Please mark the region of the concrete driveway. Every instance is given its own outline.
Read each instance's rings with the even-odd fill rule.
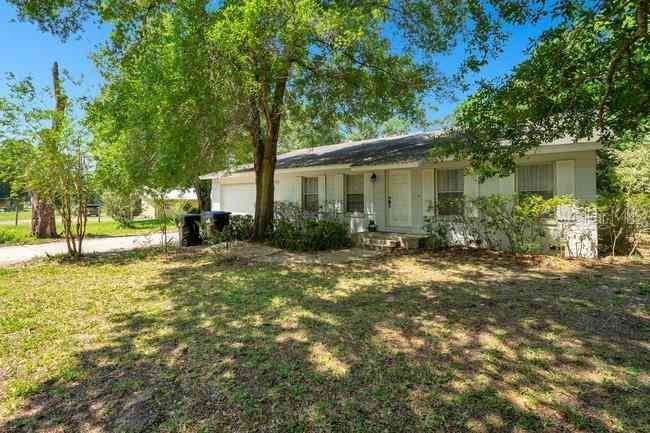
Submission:
[[[161,244],[161,233],[155,233],[150,235],[129,236],[117,237],[91,238],[85,239],[82,248],[84,254],[122,250],[127,250],[157,245]],[[44,244],[16,246],[0,247],[0,266],[20,263],[47,256],[67,253],[67,247],[65,241],[58,241]],[[177,241],[177,233],[168,233],[168,240],[175,242]]]

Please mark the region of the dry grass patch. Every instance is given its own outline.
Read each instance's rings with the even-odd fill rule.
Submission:
[[[321,256],[270,254],[272,263],[261,263],[262,256],[219,265],[204,251],[167,256],[149,252],[134,252],[91,258],[77,264],[43,262],[0,270],[0,431],[159,432],[602,432],[650,432],[650,294],[646,289],[650,276],[649,261],[587,262],[466,251],[386,257],[371,256],[358,261],[323,265]]]

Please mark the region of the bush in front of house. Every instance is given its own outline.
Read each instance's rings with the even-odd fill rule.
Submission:
[[[473,200],[471,205],[475,208],[481,223],[485,228],[486,244],[491,245],[498,245],[502,239],[506,239],[506,247],[513,253],[532,253],[547,250],[553,246],[557,246],[555,241],[550,237],[545,227],[547,220],[555,217],[555,209],[562,204],[569,204],[571,199],[564,197],[556,197],[545,199],[538,195],[516,195],[509,197],[498,194],[493,196],[477,198]]]
[[[273,225],[268,235],[269,243],[275,247],[292,251],[316,251],[345,248],[351,245],[351,239],[346,225],[334,219],[329,219],[305,214],[300,207],[290,203],[278,202],[275,208]],[[222,231],[211,233],[205,224],[202,224],[201,231],[202,238],[221,259],[227,257],[232,245],[238,241],[251,240],[254,230],[254,218],[249,215],[233,215]]]
[[[318,218],[306,215],[301,208],[292,203],[280,202],[275,204],[274,221],[269,238],[272,245],[276,247],[293,251],[315,251],[344,248],[350,246],[351,242],[347,226],[337,220],[322,217]]]
[[[249,215],[231,215],[230,217],[229,224],[223,229],[229,231],[231,239],[243,241],[248,240],[252,238],[254,231],[254,218]]]
[[[556,244],[545,228],[547,219],[554,217],[555,208],[560,205],[573,203],[571,199],[566,197],[555,197],[548,199],[535,195],[524,196],[520,195],[509,196],[497,194],[473,199],[467,197],[456,207],[462,211],[456,215],[428,217],[425,228],[430,238],[429,244],[435,248],[442,248],[458,243],[468,246],[495,249],[506,249],[513,253],[531,253],[547,250]]]
[[[287,220],[275,220],[270,238],[271,244],[276,247],[293,251],[315,251],[344,248],[350,246],[351,242],[346,225],[339,222],[330,220],[313,218],[304,220],[301,225]]]

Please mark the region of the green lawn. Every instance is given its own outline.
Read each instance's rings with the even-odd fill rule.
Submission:
[[[159,220],[155,219],[149,220],[137,220],[133,222],[132,227],[120,227],[112,220],[104,220],[98,223],[96,218],[90,218],[87,224],[87,237],[123,236],[132,235],[148,234],[159,230]],[[27,222],[17,226],[9,225],[0,225],[0,245],[23,244],[32,244],[52,241],[49,239],[39,239],[33,238],[30,234],[30,226]],[[63,228],[59,221],[56,229],[62,232]],[[173,228],[173,222],[170,223],[169,229]]]
[[[15,212],[0,212],[0,221],[15,221]],[[19,218],[18,216],[19,221],[31,219],[31,210],[27,211],[23,211],[19,212]]]
[[[207,253],[164,256],[154,252],[131,252],[61,264],[51,261],[0,269],[0,431],[99,432],[642,432],[650,431],[650,262],[592,263],[545,258],[513,259],[503,254],[465,252],[368,259],[352,264],[306,266],[295,261],[299,255],[274,254],[274,264],[247,260],[217,265]]]

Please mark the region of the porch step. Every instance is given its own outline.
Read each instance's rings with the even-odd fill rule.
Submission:
[[[426,236],[422,235],[382,232],[361,232],[352,234],[352,240],[355,246],[377,249],[402,249],[411,250],[418,249]]]

